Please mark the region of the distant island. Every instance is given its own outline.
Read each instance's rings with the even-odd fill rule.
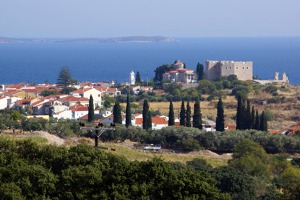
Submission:
[[[0,43],[18,43],[23,42],[21,40],[9,38],[4,37],[0,37]]]
[[[161,43],[159,42],[168,43],[177,41],[173,38],[162,36],[128,36],[124,37],[104,38],[87,38],[67,39],[56,39],[50,38],[40,39],[42,38],[26,39],[14,38],[0,37],[0,43],[14,43],[33,42],[47,42],[68,43],[109,43],[138,42],[146,42]]]
[[[176,40],[172,38],[168,37],[160,36],[128,36],[124,37],[118,37],[102,39],[90,38],[77,39],[67,40],[62,40],[57,42],[77,43],[79,42],[82,43],[111,43],[130,42],[168,42],[175,42]]]

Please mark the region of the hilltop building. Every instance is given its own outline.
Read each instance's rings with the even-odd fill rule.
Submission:
[[[182,83],[196,83],[197,81],[197,76],[195,72],[191,69],[188,69],[184,68],[184,64],[182,62],[178,61],[174,64],[174,70],[169,71],[164,73],[163,76],[163,80],[170,80],[171,82]]]
[[[216,80],[221,77],[223,76],[236,75],[237,79],[240,80],[246,81],[247,80],[252,80],[253,78],[253,66],[252,62],[248,61],[249,62],[245,62],[237,61],[239,62],[233,61],[213,61],[207,60],[206,63],[206,79],[212,81]]]

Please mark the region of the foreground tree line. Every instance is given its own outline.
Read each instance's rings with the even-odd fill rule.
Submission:
[[[199,158],[189,161],[185,164],[179,163],[168,163],[159,158],[141,162],[135,161],[129,161],[122,157],[117,156],[99,149],[84,145],[66,148],[39,144],[31,140],[13,140],[0,136],[0,199],[213,199],[295,199],[299,198],[300,181],[299,168],[290,163],[285,155],[269,156],[260,145],[249,140],[245,140],[235,146],[232,160],[225,166],[214,168],[204,160]]]
[[[242,130],[219,132],[208,132],[198,128],[186,127],[182,126],[178,127],[172,126],[167,127],[160,130],[148,130],[130,126],[127,128],[121,125],[117,125],[117,128],[113,131],[108,131],[102,134],[100,139],[104,141],[123,141],[127,139],[138,142],[143,143],[161,144],[165,148],[180,149],[186,151],[190,151],[200,149],[208,149],[217,152],[233,152],[234,145],[246,139],[249,139],[258,143],[269,153],[300,153],[300,139],[297,133],[295,136],[277,135],[271,135],[264,131],[250,130]],[[37,118],[31,119],[22,118],[19,112],[12,110],[5,110],[0,113],[0,132],[10,129],[16,132],[31,131],[46,131],[61,137],[74,136],[82,136],[95,137],[91,134],[87,134],[86,130],[81,130],[77,120],[51,119],[49,121]],[[148,115],[146,112],[144,116]]]

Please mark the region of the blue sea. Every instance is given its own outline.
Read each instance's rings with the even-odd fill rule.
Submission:
[[[254,75],[262,79],[274,79],[274,72],[286,72],[290,80],[290,83],[294,85],[300,85],[300,37],[276,37],[272,38],[177,38],[177,41],[172,43],[66,43],[44,42],[4,43],[0,44],[0,84],[18,83],[21,82],[38,84],[47,81],[51,83],[56,83],[59,72],[62,66],[69,66],[72,77],[80,81],[87,81],[96,82],[113,80],[118,83],[128,81],[130,71],[139,71],[142,79],[147,80],[153,79],[155,68],[163,64],[172,64],[176,60],[180,60],[185,63],[188,68],[195,70],[198,62],[204,64],[206,60],[222,60],[245,61],[253,61]]]

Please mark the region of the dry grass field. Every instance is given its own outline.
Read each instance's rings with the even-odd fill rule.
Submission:
[[[202,101],[200,104],[202,116],[202,118],[211,120],[215,120],[217,113],[216,105],[217,105],[218,100],[214,100],[210,102],[208,101]],[[234,117],[236,113],[236,108],[229,108],[231,109],[226,108],[226,106],[231,107],[235,107],[236,103],[237,102],[233,96],[229,96],[225,99],[223,99],[225,116],[225,123],[228,124],[232,124],[236,123],[232,119],[232,117]],[[153,110],[158,110],[164,115],[168,116],[169,108],[169,102],[151,102],[150,105],[150,109]],[[180,109],[181,105],[181,101],[179,102],[173,102],[173,104],[175,116],[179,117]],[[193,115],[194,102],[190,102],[191,110],[191,111]],[[185,101],[185,109],[187,105]]]
[[[173,153],[162,150],[161,152],[148,152],[141,149],[135,148],[133,147],[131,142],[126,142],[126,141],[122,143],[100,143],[101,146],[116,149],[116,151],[108,151],[116,155],[122,156],[126,158],[127,160],[132,161],[145,161],[151,159],[155,157],[159,157],[163,159],[164,161],[169,162],[178,162],[184,164],[188,161],[190,161],[194,159],[195,158],[201,158],[207,160],[207,162],[213,166],[213,167],[217,167],[227,165],[227,161],[231,159],[231,155],[219,155],[212,152],[205,150],[201,151],[194,151],[190,153]]]
[[[120,143],[106,143],[100,142],[98,146],[109,148],[113,148],[117,151],[103,150],[116,155],[121,156],[125,158],[130,161],[145,161],[158,157],[162,159],[167,162],[178,162],[183,164],[196,158],[202,158],[206,160],[210,164],[214,167],[217,167],[227,165],[227,161],[231,159],[231,155],[227,154],[223,155],[219,155],[215,153],[205,150],[195,151],[188,153],[172,153],[169,151],[162,150],[161,152],[150,152],[144,151],[142,147],[139,148],[134,145],[138,143],[127,141]],[[30,139],[34,141],[43,145],[47,144],[54,145],[62,145],[67,147],[74,146],[81,144],[86,144],[94,147],[94,140],[90,138],[80,137],[71,137],[63,139],[56,137],[60,140],[64,140],[63,144],[59,144],[58,142],[53,142],[56,136],[49,134],[40,134],[22,133],[24,134],[16,133],[12,133],[11,131],[7,131],[4,133],[0,134],[0,139],[3,138],[14,140],[19,140]]]

